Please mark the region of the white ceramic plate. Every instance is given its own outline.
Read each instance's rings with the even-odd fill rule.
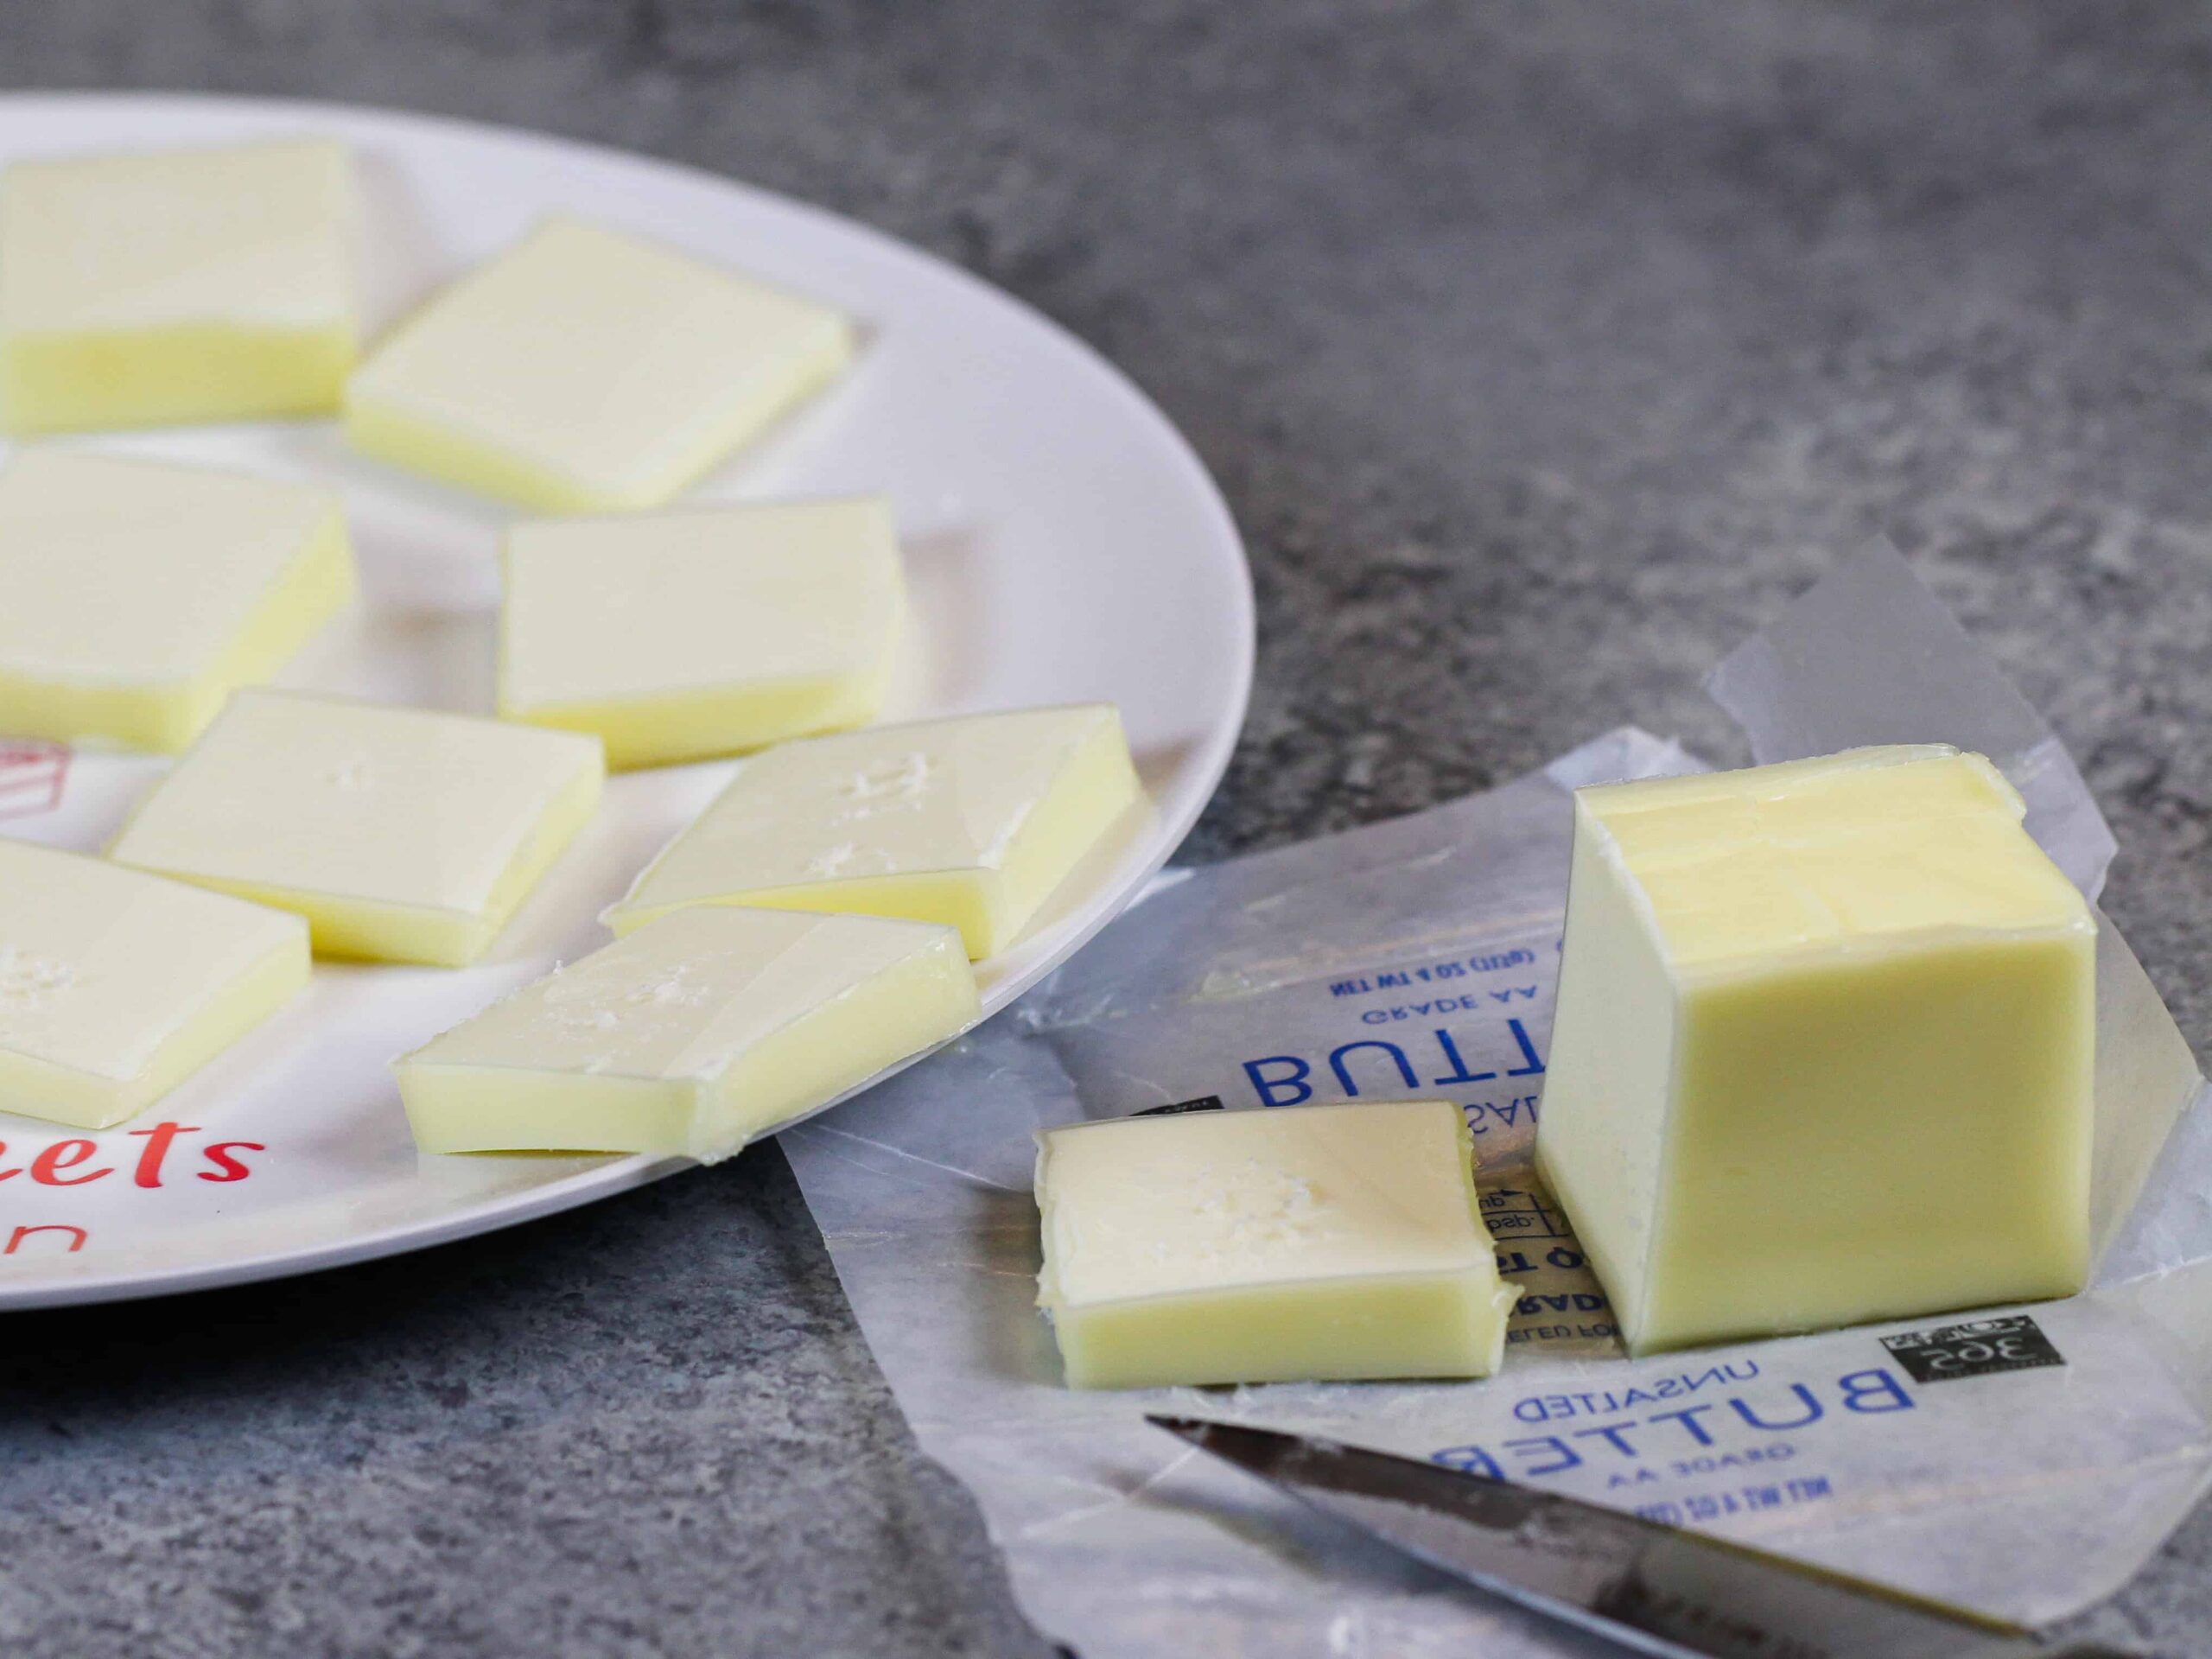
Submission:
[[[1251,590],[1236,531],[1205,469],[1162,415],[1104,360],[1027,308],[936,259],[822,212],[687,168],[533,135],[343,107],[177,97],[0,98],[0,162],[37,155],[194,144],[312,132],[345,138],[359,156],[367,202],[367,295],[372,327],[556,209],[625,227],[839,304],[863,321],[868,344],[850,377],[770,439],[703,483],[694,499],[881,490],[896,505],[917,618],[893,717],[1086,700],[1120,704],[1156,812],[1074,876],[1026,940],[982,968],[986,1009],[999,1009],[1112,918],[1182,839],[1225,768],[1249,694],[1253,645]],[[540,1216],[639,1185],[683,1166],[645,1158],[417,1158],[386,1063],[520,982],[604,941],[594,918],[656,849],[717,790],[726,764],[616,777],[601,816],[539,889],[484,963],[466,970],[319,964],[310,992],[145,1116],[34,1170],[36,1155],[72,1132],[0,1114],[0,1306],[22,1307],[170,1292],[308,1270],[421,1247]],[[499,509],[350,456],[331,423],[162,430],[78,441],[97,448],[334,480],[345,493],[365,589],[362,603],[289,668],[280,683],[489,713]],[[95,850],[163,762],[0,743],[0,833]]]

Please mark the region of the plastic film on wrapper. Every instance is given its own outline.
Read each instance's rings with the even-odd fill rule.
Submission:
[[[1013,1011],[907,1074],[783,1139],[862,1326],[923,1446],[974,1490],[1029,1615],[1085,1655],[1451,1656],[1575,1651],[1561,1637],[1372,1546],[1145,1426],[1147,1410],[1243,1418],[1469,1465],[1676,1520],[2037,1624],[2078,1611],[2133,1573],[2205,1487],[2212,1453],[2212,1117],[2195,1059],[2123,940],[2101,918],[2094,1205],[2101,1253],[2092,1292],[2063,1302],[1626,1361],[1609,1338],[1602,1294],[1528,1168],[1562,922],[1573,786],[1697,768],[1678,746],[1624,728],[1504,787],[1408,817],[1196,871],[1179,871]],[[1062,1389],[1050,1329],[1033,1310],[1038,1252],[1031,1137],[1039,1128],[1215,1096],[1229,1106],[1446,1094],[1471,1109],[1491,1225],[1522,1299],[1503,1371],[1491,1381],[1082,1394]],[[2113,843],[2075,767],[2041,720],[1886,547],[1850,559],[1717,670],[1712,686],[1766,761],[1872,742],[1942,741],[1992,754],[2030,802],[2029,827],[2077,884],[2097,892]],[[2026,1365],[1927,1382],[1883,1339],[2011,1313],[2031,1318],[2040,1338]]]

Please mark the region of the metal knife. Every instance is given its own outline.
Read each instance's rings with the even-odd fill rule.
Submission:
[[[1705,1535],[1676,1529],[1580,1500],[1394,1455],[1242,1425],[1154,1415],[1147,1421],[1268,1481],[1322,1512],[1347,1522],[1424,1562],[1522,1606],[1661,1659],[2122,1659],[2122,1650],[2085,1645],[2052,1649],[2026,1628]]]

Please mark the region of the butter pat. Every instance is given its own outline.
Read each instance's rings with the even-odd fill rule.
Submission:
[[[1117,711],[1109,705],[1082,705],[917,722],[788,744],[746,760],[725,791],[649,866],[605,919],[620,934],[680,906],[721,904],[903,917],[957,926],[973,958],[992,956],[1015,939],[1048,895],[1141,795]]]
[[[611,766],[629,767],[694,760],[865,724],[880,707],[899,632],[904,601],[898,550],[887,504],[865,499],[713,507],[659,514],[536,522],[515,526],[506,537],[499,680],[499,712],[507,718],[598,734]]]
[[[355,578],[338,498],[325,489],[203,469],[33,448],[0,471],[0,731],[72,742],[92,737],[163,753],[182,749],[207,726],[233,687],[267,679],[352,595]]]
[[[2086,902],[2024,832],[2021,800],[1988,761],[1942,747],[1897,747],[1733,772],[1579,791],[1564,957],[1536,1158],[1608,1291],[1627,1344],[1637,1351],[2070,1294],[2087,1276],[2095,931]]]
[[[346,388],[346,435],[361,451],[471,490],[555,512],[657,506],[835,377],[853,354],[853,328],[840,313],[640,239],[575,219],[547,219],[514,247],[448,286],[377,346]]]
[[[207,149],[16,162],[0,175],[0,423],[13,433],[324,414],[335,411],[355,353],[358,327],[352,269],[356,212],[349,155],[338,143],[302,140]]]
[[[271,1014],[306,984],[310,968],[307,928],[297,918],[72,854],[0,839],[0,1109],[86,1128],[103,1128],[138,1114]]]
[[[873,918],[716,907],[668,916],[535,982],[395,1064],[417,1147],[432,1154],[512,1149],[642,1152],[716,1160],[973,1023],[980,1015],[973,973],[950,929]]]
[[[1038,1304],[1050,1313],[1070,1387],[1103,1389],[1281,1381],[1487,1376],[1498,1366],[1514,1294],[1502,1282],[1474,1188],[1471,1140],[1461,1108],[1446,1101],[1413,1101],[1192,1113],[1093,1122],[1039,1134],[1036,1182],[1044,1246]]]
[[[260,690],[238,692],[190,753],[143,799],[110,850],[115,861],[244,896],[305,916],[318,954],[456,966],[480,955],[597,805],[604,771],[596,740],[447,714]]]

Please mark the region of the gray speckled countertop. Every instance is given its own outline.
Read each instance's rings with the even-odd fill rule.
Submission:
[[[335,97],[544,127],[690,161],[817,200],[948,255],[1064,321],[1128,369],[1197,442],[1250,537],[1262,604],[1261,681],[1243,750],[1185,857],[1207,859],[1410,809],[1510,776],[1626,716],[1726,752],[1698,673],[1850,540],[1886,528],[2069,737],[2122,839],[2111,904],[2202,1053],[2212,1042],[2212,13],[2185,4],[1779,4],[1126,0],[1117,6],[710,0],[84,0],[0,12],[0,79],[23,87],[184,87]],[[427,1255],[238,1293],[9,1319],[0,1335],[0,1649],[16,1659],[257,1655],[1036,1655],[965,1497],[918,1457],[866,1352],[779,1153],[765,1149],[588,1211]],[[2212,1653],[2212,1515],[2202,1514],[2089,1630],[2176,1653]]]

